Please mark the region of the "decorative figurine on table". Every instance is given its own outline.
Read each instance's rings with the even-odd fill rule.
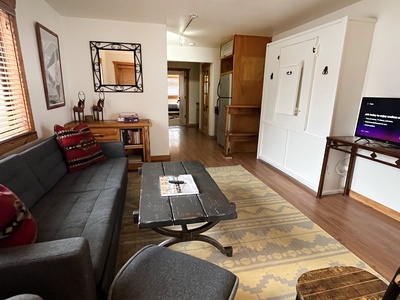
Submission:
[[[103,122],[103,113],[104,107],[105,95],[103,91],[102,90],[99,94],[99,99],[97,103],[97,105],[93,105],[93,115],[95,122],[96,120],[99,121],[100,119],[100,113],[101,115],[101,119]]]
[[[79,101],[78,102],[78,106],[74,106],[73,108],[74,116],[74,121],[76,121],[76,114],[78,117],[78,121],[81,122],[81,114],[82,116],[82,121],[84,120],[84,116],[85,100],[85,94],[83,91],[79,91],[78,96]]]

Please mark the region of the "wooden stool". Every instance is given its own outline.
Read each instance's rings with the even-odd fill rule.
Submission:
[[[382,299],[387,289],[387,284],[374,275],[364,270],[355,267],[343,266],[339,266],[335,267],[331,267],[310,271],[303,274],[298,279],[296,287],[297,293],[297,299],[302,300],[331,300],[366,299],[371,300],[378,299]]]

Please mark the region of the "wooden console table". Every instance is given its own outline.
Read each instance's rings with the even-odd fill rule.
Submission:
[[[396,148],[384,147],[380,142],[375,142],[367,144],[363,144],[357,141],[361,139],[351,136],[341,136],[337,137],[327,137],[323,162],[317,195],[317,198],[321,198],[322,194],[325,176],[329,155],[330,149],[332,149],[350,154],[349,162],[343,194],[344,196],[348,196],[350,191],[356,158],[361,157],[379,163],[398,168],[400,168],[400,149]],[[384,155],[396,158],[398,159],[393,163],[384,160],[379,157],[379,155]],[[368,151],[369,155],[364,152]]]
[[[137,122],[119,122],[115,120],[109,120],[85,122],[88,126],[96,139],[97,140],[102,142],[123,141],[125,145],[126,154],[129,161],[129,170],[136,170],[142,166],[143,162],[151,162],[150,151],[150,138],[149,129],[152,125],[149,119],[142,119]],[[72,128],[79,124],[79,122],[69,122],[64,126]]]

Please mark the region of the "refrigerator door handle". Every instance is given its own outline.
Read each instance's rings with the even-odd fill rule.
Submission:
[[[219,107],[220,97],[218,97],[216,102],[216,106],[214,108],[214,113],[217,115],[219,115]]]

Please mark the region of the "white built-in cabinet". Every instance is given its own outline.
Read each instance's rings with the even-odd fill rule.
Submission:
[[[258,148],[258,158],[274,166],[316,191],[318,186],[327,136],[353,136],[355,128],[374,29],[376,19],[355,19],[345,17],[329,23],[268,44],[266,56]],[[324,193],[341,191],[342,178],[334,169],[342,160],[344,154],[332,150],[325,179]]]

